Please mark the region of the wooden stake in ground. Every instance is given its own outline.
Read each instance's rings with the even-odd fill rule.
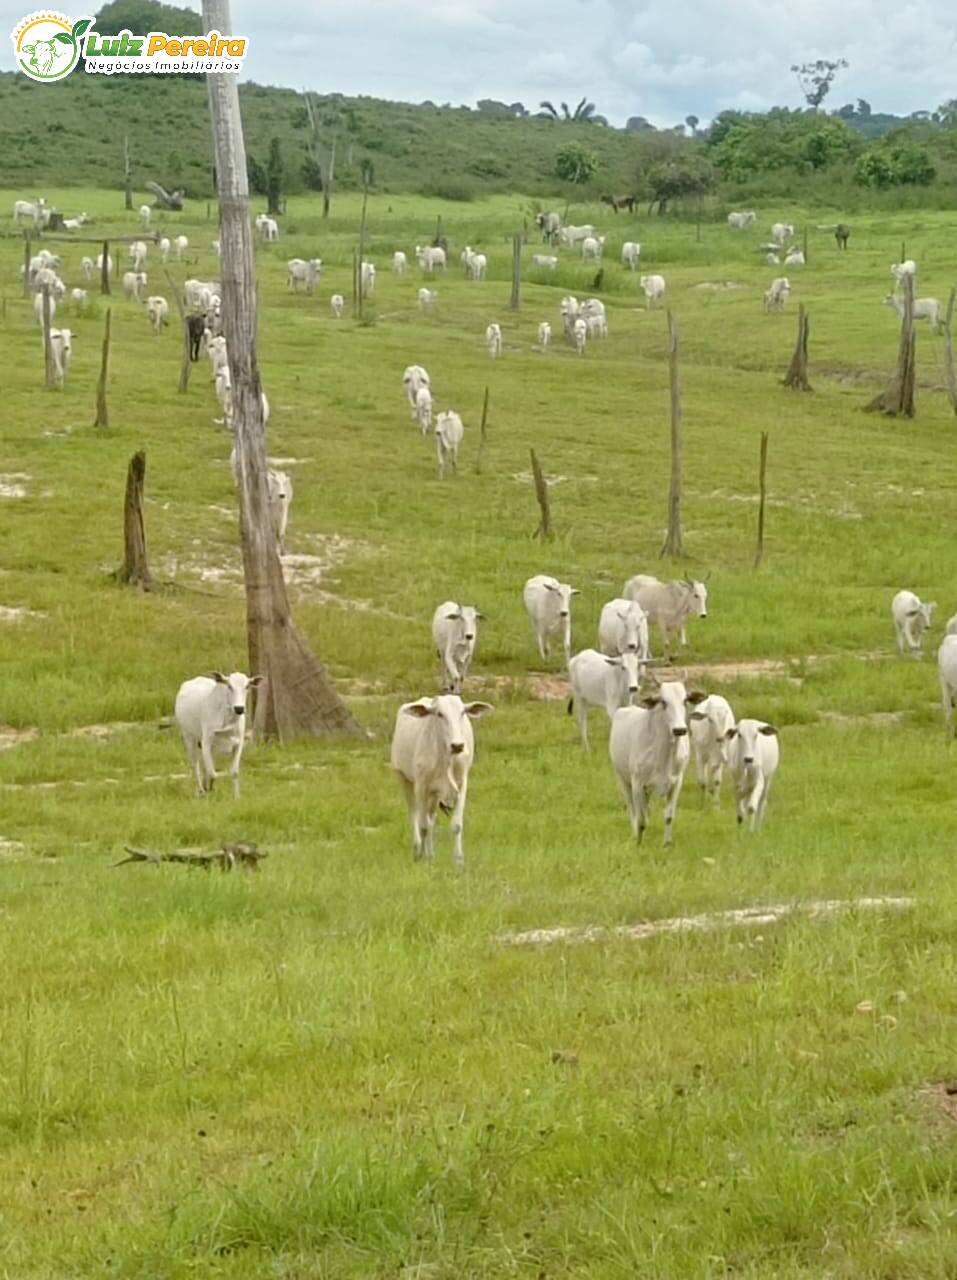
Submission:
[[[516,234],[513,238],[513,251],[512,282],[510,302],[510,310],[517,311],[520,307],[521,271],[522,253],[522,234]]]
[[[101,279],[100,281],[101,295],[110,295],[110,268],[109,241],[104,241],[102,247]]]
[[[131,161],[128,134],[124,134],[123,147],[124,186],[125,200],[125,208],[128,212],[134,209],[133,198],[132,166]]]
[[[45,387],[50,389],[56,386],[56,374],[51,341],[51,302],[49,285],[43,283],[41,294],[42,309],[41,318],[44,354],[45,376]]]
[[[952,288],[949,297],[944,325],[944,338],[945,372],[949,397],[955,414],[957,414],[957,370],[955,370],[952,331],[952,323],[957,289]]]
[[[897,367],[888,387],[865,406],[867,411],[881,412],[889,416],[913,417],[915,413],[915,369],[916,339],[913,322],[914,282],[912,275],[908,274],[903,277],[904,295],[904,312],[901,325]]]
[[[207,79],[221,217],[222,314],[232,385],[237,480],[245,587],[250,672],[267,678],[257,700],[254,724],[257,734],[281,739],[358,729],[319,658],[311,652],[294,625],[269,510],[265,437],[256,343],[256,296],[245,149],[236,76],[212,72]],[[228,0],[203,0],[203,23],[228,38],[233,30]]]
[[[792,389],[804,391],[812,391],[808,378],[808,352],[809,318],[803,303],[798,306],[798,330],[795,348],[789,367],[783,381],[783,385]]]
[[[29,232],[26,232],[24,242],[24,253],[22,291],[24,298],[29,298],[30,294],[30,262],[32,255],[32,240]]]
[[[358,313],[360,322],[363,318],[364,290],[362,275],[363,264],[365,257],[367,204],[369,183],[371,179],[371,166],[368,166],[368,162],[363,162],[362,178],[363,182],[363,193],[360,222],[358,257],[359,284],[358,297]]]
[[[667,315],[669,334],[669,366],[671,417],[671,475],[668,506],[668,524],[666,537],[660,555],[680,558],[684,553],[681,520],[682,480],[682,415],[679,378],[677,325],[672,313],[669,309]]]
[[[111,308],[106,310],[104,334],[101,353],[101,367],[97,386],[96,413],[94,426],[105,428],[109,426],[109,416],[107,398],[107,384],[109,372],[111,341]]]
[[[188,389],[189,380],[191,369],[190,348],[190,339],[188,319],[184,306],[180,288],[174,280],[168,268],[164,268],[164,272],[181,321],[182,337],[182,345],[181,362],[178,391],[184,394]]]
[[[764,550],[765,512],[766,502],[766,472],[768,441],[768,432],[761,432],[759,467],[759,498],[756,553],[754,567],[758,568],[762,565]]]
[[[549,497],[547,484],[536,455],[535,450],[531,448],[530,453],[532,471],[537,499],[540,510],[540,519],[539,524],[533,535],[541,540],[551,539],[552,534]]]
[[[482,469],[482,464],[485,446],[487,439],[487,419],[489,403],[489,387],[486,385],[484,393],[483,405],[480,426],[480,435],[478,452],[476,460],[476,473],[480,473]]]
[[[806,224],[803,231],[803,251],[805,263],[806,265],[809,261],[808,238],[808,229]]]
[[[124,507],[124,563],[116,573],[117,581],[147,591],[152,589],[153,584],[148,562],[143,504],[146,462],[146,456],[142,450],[132,456],[128,467]]]

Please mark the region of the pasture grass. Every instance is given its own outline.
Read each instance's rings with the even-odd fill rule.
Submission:
[[[855,225],[847,255],[813,231],[809,267],[792,269],[791,314],[764,317],[759,298],[772,274],[748,238],[720,228],[602,219],[612,256],[623,238],[642,240],[645,268],[665,273],[681,337],[688,559],[673,571],[711,572],[711,617],[691,629],[688,661],[716,665],[706,685],[781,728],[782,766],[760,838],[736,832],[727,795],[718,814],[704,808],[689,775],[672,851],[662,851],[660,813],[636,851],[593,715],[591,756],[577,748],[554,661],[545,682],[520,601],[524,579],[545,570],[577,585],[576,643],[590,644],[600,606],[633,572],[659,570],[669,466],[665,317],[645,310],[631,275],[606,264],[610,338],[585,354],[532,348],[538,324],[590,273],[565,255],[556,280],[524,283],[520,314],[507,312],[509,236],[528,201],[506,196],[464,208],[395,195],[372,202],[370,254],[381,270],[368,324],[331,320],[328,295],[348,291],[356,201],[323,226],[314,200],[293,200],[279,246],[259,250],[261,368],[273,409],[269,454],[296,460],[289,550],[324,561],[322,578],[292,588],[296,616],[371,736],[365,741],[251,745],[243,762],[243,798],[194,799],[178,738],[157,728],[184,677],[247,665],[229,450],[204,364],[177,395],[178,334],[152,339],[142,311],[115,295],[110,430],[91,428],[102,314],[73,317],[75,356],[65,391],[44,391],[39,334],[16,282],[22,243],[0,239],[6,408],[0,438],[0,484],[18,474],[26,496],[0,499],[0,605],[34,612],[0,624],[0,721],[36,736],[0,753],[0,1276],[48,1277],[543,1277],[949,1278],[955,1276],[953,1109],[937,1085],[954,1077],[954,759],[943,738],[932,650],[957,600],[951,516],[957,469],[938,338],[919,331],[919,417],[901,423],[861,413],[895,358],[896,320],[880,303],[903,238],[921,268],[920,294],[948,295],[950,233],[943,214],[876,215]],[[386,762],[396,705],[436,687],[427,622],[444,597],[478,604],[487,614],[470,691],[497,706],[479,728],[461,874],[453,873],[444,829],[434,867],[412,864],[403,807]],[[913,909],[585,946],[510,949],[493,940],[505,929],[624,923],[759,903],[910,894]],[[418,274],[392,279],[387,257],[430,237],[438,212],[451,241],[490,253],[490,280],[474,286],[450,269],[431,317],[415,309]],[[460,476],[440,483],[432,450],[409,421],[399,379],[413,360],[430,368],[437,405],[461,411],[467,434]],[[147,539],[162,589],[144,596],[116,587],[126,461],[147,449]],[[231,838],[256,839],[270,854],[259,876],[200,875],[174,866],[113,868],[125,845],[209,848]],[[892,653],[889,599],[903,585],[940,604],[923,663]],[[782,390],[798,299],[810,306],[813,396]],[[213,228],[199,204],[160,225],[190,235],[189,275],[214,276]],[[771,432],[766,566],[753,571],[757,441]],[[527,458],[533,446],[551,477],[555,540],[540,547]],[[327,263],[315,298],[287,293],[284,263],[294,253]],[[102,233],[130,233],[114,193],[75,191]],[[492,401],[483,467],[475,472],[478,416],[486,384]],[[505,328],[505,358],[489,362],[482,336],[492,318]],[[719,663],[772,660],[782,668],[722,679]],[[80,247],[63,250],[67,284],[78,284]],[[149,289],[169,293],[152,263]]]

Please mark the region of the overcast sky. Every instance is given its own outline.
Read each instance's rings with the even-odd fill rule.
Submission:
[[[863,97],[876,109],[902,114],[935,107],[957,93],[954,58],[957,41],[952,6],[943,0],[741,0],[407,0],[233,0],[234,29],[251,40],[246,76],[259,82],[405,100],[473,105],[482,96],[522,102],[531,110],[544,98],[573,103],[586,94],[613,123],[621,125],[629,115],[644,115],[656,124],[671,125],[692,112],[704,121],[723,108],[763,109],[776,104],[797,106],[802,99],[788,65],[820,57],[846,57],[851,67],[837,80],[828,107]],[[0,24],[7,33],[32,5],[0,0]],[[5,39],[0,57],[1,69],[12,68],[12,45]],[[71,19],[82,14],[65,4]]]

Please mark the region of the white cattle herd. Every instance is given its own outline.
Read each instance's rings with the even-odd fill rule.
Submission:
[[[763,822],[781,751],[776,727],[756,718],[737,719],[726,698],[688,687],[687,675],[664,679],[653,668],[671,660],[676,643],[687,644],[687,625],[708,615],[708,581],[686,578],[665,582],[644,573],[632,577],[601,607],[596,648],[572,652],[572,600],[581,593],[559,578],[539,573],[524,583],[522,598],[539,656],[548,661],[553,641],[560,646],[581,745],[588,750],[588,710],[598,706],[609,720],[609,757],[637,840],[642,840],[654,795],[664,800],[664,844],[670,844],[684,777],[693,755],[697,782],[704,796],[717,807],[725,770],[733,783],[737,822],[757,830]],[[473,720],[494,710],[488,703],[461,700],[475,658],[481,612],[473,606],[447,600],[435,609],[430,633],[442,672],[442,693],[400,706],[392,740],[391,763],[408,801],[415,855],[432,858],[438,808],[451,814],[455,863],[464,863],[462,839],[469,773],[474,759]],[[229,754],[234,793],[239,796],[239,769],[246,737],[246,699],[263,677],[217,673],[185,681],[176,698],[174,715],[200,795],[208,795],[217,776],[215,755]],[[232,396],[219,281],[189,278],[183,284],[192,358],[205,349],[226,426],[232,427]],[[401,380],[411,417],[424,435],[434,432],[439,477],[457,472],[464,431],[463,417],[451,406],[435,414],[431,376],[422,365],[407,366]],[[187,236],[154,236],[128,243],[129,268],[122,275],[123,295],[141,306],[156,337],[169,323],[169,302],[148,290],[148,259],[152,245],[164,264],[172,251],[180,262],[190,246]],[[590,340],[608,337],[607,311],[601,299],[564,296],[557,310],[565,340],[581,356]],[[905,589],[893,597],[891,612],[899,653],[919,658],[936,605]],[[61,256],[44,248],[31,257],[26,270],[37,322],[43,327],[45,293],[51,321],[69,291],[60,276]],[[547,245],[567,247],[586,261],[601,262],[606,241],[593,225],[564,225],[558,213],[542,212],[535,220]],[[946,731],[951,735],[957,691],[957,614],[949,622],[937,655]],[[284,549],[294,488],[288,473],[270,468],[267,477],[270,516],[280,554]],[[770,262],[805,266],[805,253],[792,244],[794,225],[776,222],[765,250]],[[321,257],[288,259],[287,289],[312,295],[324,269]],[[49,338],[55,381],[65,384],[73,349],[73,330],[50,328]],[[53,211],[42,197],[14,202],[13,220],[45,228]],[[428,278],[447,268],[447,249],[439,243],[414,247],[414,261]],[[916,279],[917,263],[907,260],[890,266],[896,291],[883,300],[901,316],[905,307],[900,291],[906,278]],[[488,253],[466,245],[459,258],[467,280],[487,280]],[[764,295],[765,311],[782,311],[792,288],[787,277],[776,277]],[[667,285],[661,274],[638,277],[649,310],[661,304]],[[500,359],[505,349],[501,323],[491,320],[483,334],[489,357]],[[942,309],[936,298],[915,299],[913,316],[940,325]],[[268,244],[279,239],[279,221],[262,213],[254,220],[259,239]],[[638,241],[623,242],[619,262],[631,273],[638,269],[643,248]],[[376,264],[361,260],[358,285],[365,298],[375,293]],[[728,228],[748,232],[756,223],[754,211],[728,213]],[[102,253],[79,261],[84,281],[92,281],[104,267]],[[557,253],[534,253],[532,268],[553,273],[560,263]],[[401,280],[410,269],[407,252],[395,249],[390,260],[392,273]],[[418,306],[427,313],[436,306],[438,290],[424,286],[417,288]],[[70,289],[69,300],[80,315],[90,305],[87,288]],[[552,345],[552,323],[538,322],[537,347],[544,352]],[[346,298],[337,292],[328,300],[334,320],[343,317]],[[138,212],[143,232],[149,231],[154,211],[144,204]],[[63,223],[74,231],[90,220],[85,213]],[[651,631],[660,637],[662,658],[652,656]]]

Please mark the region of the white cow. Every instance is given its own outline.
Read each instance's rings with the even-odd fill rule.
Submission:
[[[728,749],[729,733],[735,726],[734,712],[725,698],[719,695],[709,695],[694,708],[689,717],[691,742],[695,761],[697,781],[702,793],[710,798],[716,807],[720,801],[720,788]]]
[[[585,350],[589,330],[588,323],[583,317],[579,316],[574,321],[572,327],[572,335],[577,354],[583,355]]]
[[[636,839],[640,844],[647,824],[650,798],[654,793],[665,797],[664,826],[664,846],[672,844],[673,823],[690,754],[688,738],[687,708],[695,706],[705,698],[704,693],[688,692],[681,681],[658,682],[653,680],[648,694],[640,699],[640,705],[624,707],[616,712],[612,721],[609,748],[612,764],[627,807]]]
[[[84,256],[81,260],[81,268],[84,278],[88,281],[92,279],[95,268],[94,260],[88,256]]]
[[[154,334],[159,335],[163,326],[168,324],[169,305],[165,298],[157,295],[146,298],[146,309],[148,318],[153,330]]]
[[[464,428],[460,415],[451,409],[437,415],[435,426],[435,433],[439,478],[444,478],[448,466],[453,472],[457,472],[459,450],[464,434]]]
[[[914,320],[929,320],[933,329],[938,330],[942,323],[942,317],[943,307],[939,300],[929,297],[914,300],[912,314]],[[905,300],[899,295],[892,294],[885,296],[883,302],[895,311],[899,318],[903,320],[905,313]]]
[[[636,575],[625,584],[622,594],[626,599],[637,601],[646,612],[650,624],[658,625],[661,634],[665,654],[670,656],[671,648],[670,641],[673,633],[678,632],[682,646],[687,643],[685,628],[686,622],[692,617],[707,618],[708,589],[705,581],[686,579],[664,583],[651,575]]]
[[[138,302],[142,301],[142,294],[147,285],[147,276],[145,272],[139,271],[128,271],[123,274],[122,283],[123,291],[126,297],[134,299]]]
[[[171,242],[168,237],[164,237],[159,240],[158,247],[163,263],[167,263],[171,247]]]
[[[486,278],[487,266],[487,256],[483,253],[476,253],[474,252],[470,254],[467,264],[469,278],[475,281],[481,281]]]
[[[616,656],[610,656],[593,649],[586,649],[575,655],[568,664],[571,695],[568,705],[568,713],[576,715],[582,745],[585,750],[589,750],[588,731],[588,711],[591,706],[603,707],[612,721],[618,709],[626,706],[639,689],[640,681],[637,654],[627,650]]]
[[[432,417],[433,401],[430,387],[426,385],[420,385],[415,393],[414,418],[418,421],[422,435],[426,434],[432,429]]]
[[[97,272],[101,272],[103,267],[104,256],[102,250],[97,256],[95,263]],[[112,275],[114,268],[114,263],[111,255],[107,255],[106,260],[106,269],[108,275]]]
[[[621,258],[622,264],[628,267],[633,271],[638,267],[640,258],[641,246],[640,242],[633,242],[627,241],[622,245]]]
[[[763,822],[772,781],[780,760],[780,750],[777,730],[771,725],[757,719],[743,719],[728,731],[728,765],[734,782],[737,804],[737,821],[739,825],[749,816],[751,831],[757,831]]]
[[[245,743],[247,698],[249,689],[259,687],[264,679],[260,676],[249,677],[238,671],[227,676],[215,671],[211,676],[200,676],[182,683],[175,701],[174,717],[182,735],[188,759],[196,777],[198,795],[203,796],[210,794],[217,775],[214,759],[216,755],[230,754],[230,770],[235,798],[240,795],[239,768]]]
[[[640,276],[639,284],[646,297],[648,309],[650,309],[660,302],[665,293],[666,283],[664,277],[659,274]]]
[[[371,262],[363,261],[360,268],[360,284],[362,297],[367,297],[372,295],[375,289],[376,271],[375,265]]]
[[[295,258],[287,261],[287,287],[297,292],[301,283],[306,286],[307,292],[312,293],[317,279],[322,269],[322,260],[317,258],[306,260]]]
[[[419,267],[428,274],[432,274],[437,267],[446,268],[447,262],[445,250],[439,246],[417,246],[414,250]]]
[[[771,232],[771,238],[778,245],[783,246],[786,241],[793,239],[794,235],[794,228],[793,224],[787,224],[778,222],[772,225]]]
[[[558,263],[558,259],[556,255],[532,254],[532,263],[533,267],[546,270],[553,271],[557,268]]]
[[[43,328],[43,295],[39,291],[34,298],[34,310],[37,322]],[[49,319],[51,323],[55,317],[57,306],[55,297],[51,295],[48,300],[49,302]]]
[[[174,239],[174,245],[176,252],[176,260],[182,260],[184,254],[189,246],[189,240],[185,235],[181,234]]]
[[[644,664],[651,659],[648,619],[644,610],[637,601],[617,597],[603,606],[599,621],[599,650],[607,655],[613,656],[629,651],[636,654],[641,665],[640,676],[644,676]]]
[[[438,295],[438,291],[423,287],[418,289],[417,297],[419,306],[422,311],[430,311],[434,306],[437,301]]]
[[[404,371],[402,380],[410,408],[410,416],[414,421],[417,417],[416,406],[417,391],[423,386],[430,388],[431,384],[429,375],[423,366],[412,365],[407,367]]]
[[[279,229],[278,222],[273,218],[263,215],[259,215],[256,220],[257,226],[261,240],[271,242],[278,240],[279,236]]]
[[[892,264],[890,268],[890,273],[894,277],[897,288],[902,285],[905,277],[910,276],[912,279],[916,277],[917,269],[917,265],[914,260],[908,259],[902,262]]]
[[[596,235],[596,228],[591,224],[577,226],[564,226],[559,232],[559,238],[561,242],[569,246],[573,246],[585,239]]]
[[[544,321],[539,323],[538,328],[538,345],[544,349],[550,345],[552,334],[550,322]]]
[[[78,287],[71,290],[71,298],[77,310],[82,312],[86,307],[89,299],[88,290]]]
[[[536,215],[535,222],[542,232],[542,240],[546,243],[554,242],[561,229],[561,218],[559,214],[549,211],[543,211]]]
[[[445,601],[436,608],[432,622],[432,637],[442,665],[443,676],[450,692],[460,693],[474,656],[478,631],[478,622],[485,616],[472,606],[461,605],[453,601]]]
[[[221,256],[221,240],[218,236],[211,241],[211,247],[219,259]]]
[[[948,623],[948,632],[938,650],[938,664],[946,733],[950,737],[953,732],[953,712],[955,697],[957,697],[957,634],[950,632]]]
[[[339,294],[333,294],[330,298],[330,305],[334,318],[341,319],[344,312],[345,302],[343,295]]]
[[[490,357],[494,359],[502,355],[502,333],[500,325],[494,322],[488,325],[485,334],[486,343]]]
[[[407,271],[407,257],[404,251],[394,251],[392,258],[392,269],[395,274],[399,276],[404,276]]]
[[[605,240],[605,236],[586,236],[581,242],[581,252],[583,260],[591,260],[598,261],[601,259]]]
[[[267,472],[267,489],[270,517],[279,553],[283,554],[285,550],[285,540],[291,504],[293,497],[293,487],[291,479],[287,473],[270,468]]]
[[[728,225],[733,229],[743,230],[748,229],[755,223],[756,215],[754,211],[744,211],[740,212],[730,212],[727,219]]]
[[[462,839],[469,773],[474,757],[474,736],[470,721],[493,711],[494,707],[484,702],[463,703],[458,695],[442,695],[404,704],[398,710],[391,748],[391,763],[405,795],[413,831],[413,856],[431,860],[434,855],[434,833],[438,807],[451,814],[454,865],[464,866]]]
[[[787,253],[784,260],[784,265],[792,266],[797,265],[806,265],[804,251],[793,246]]]
[[[146,264],[148,251],[147,244],[141,240],[139,241],[133,241],[129,246],[128,255],[132,263],[132,269],[137,272],[143,269]]]
[[[36,225],[40,225],[46,205],[43,198],[39,198],[35,201],[15,200],[13,207],[13,218],[15,223],[19,222],[21,218],[31,221]]]
[[[786,301],[790,293],[790,286],[788,278],[782,276],[773,280],[763,299],[765,312],[778,312],[783,311]]]
[[[64,387],[72,354],[72,331],[68,329],[50,329],[50,343],[55,377],[58,384]]]
[[[139,215],[143,229],[148,229],[151,221],[152,211],[151,206],[145,204],[139,207]]]
[[[65,219],[63,223],[64,228],[72,230],[82,228],[90,219],[89,215],[85,212],[73,217]]]
[[[923,603],[915,593],[909,590],[901,590],[893,598],[891,608],[899,654],[904,655],[905,648],[916,657],[921,656],[923,633],[930,627],[933,613],[937,606],[935,602]]]
[[[578,590],[547,575],[536,575],[527,581],[523,589],[523,600],[542,660],[548,660],[551,636],[561,633],[566,666],[571,659],[571,597],[580,594]]]

